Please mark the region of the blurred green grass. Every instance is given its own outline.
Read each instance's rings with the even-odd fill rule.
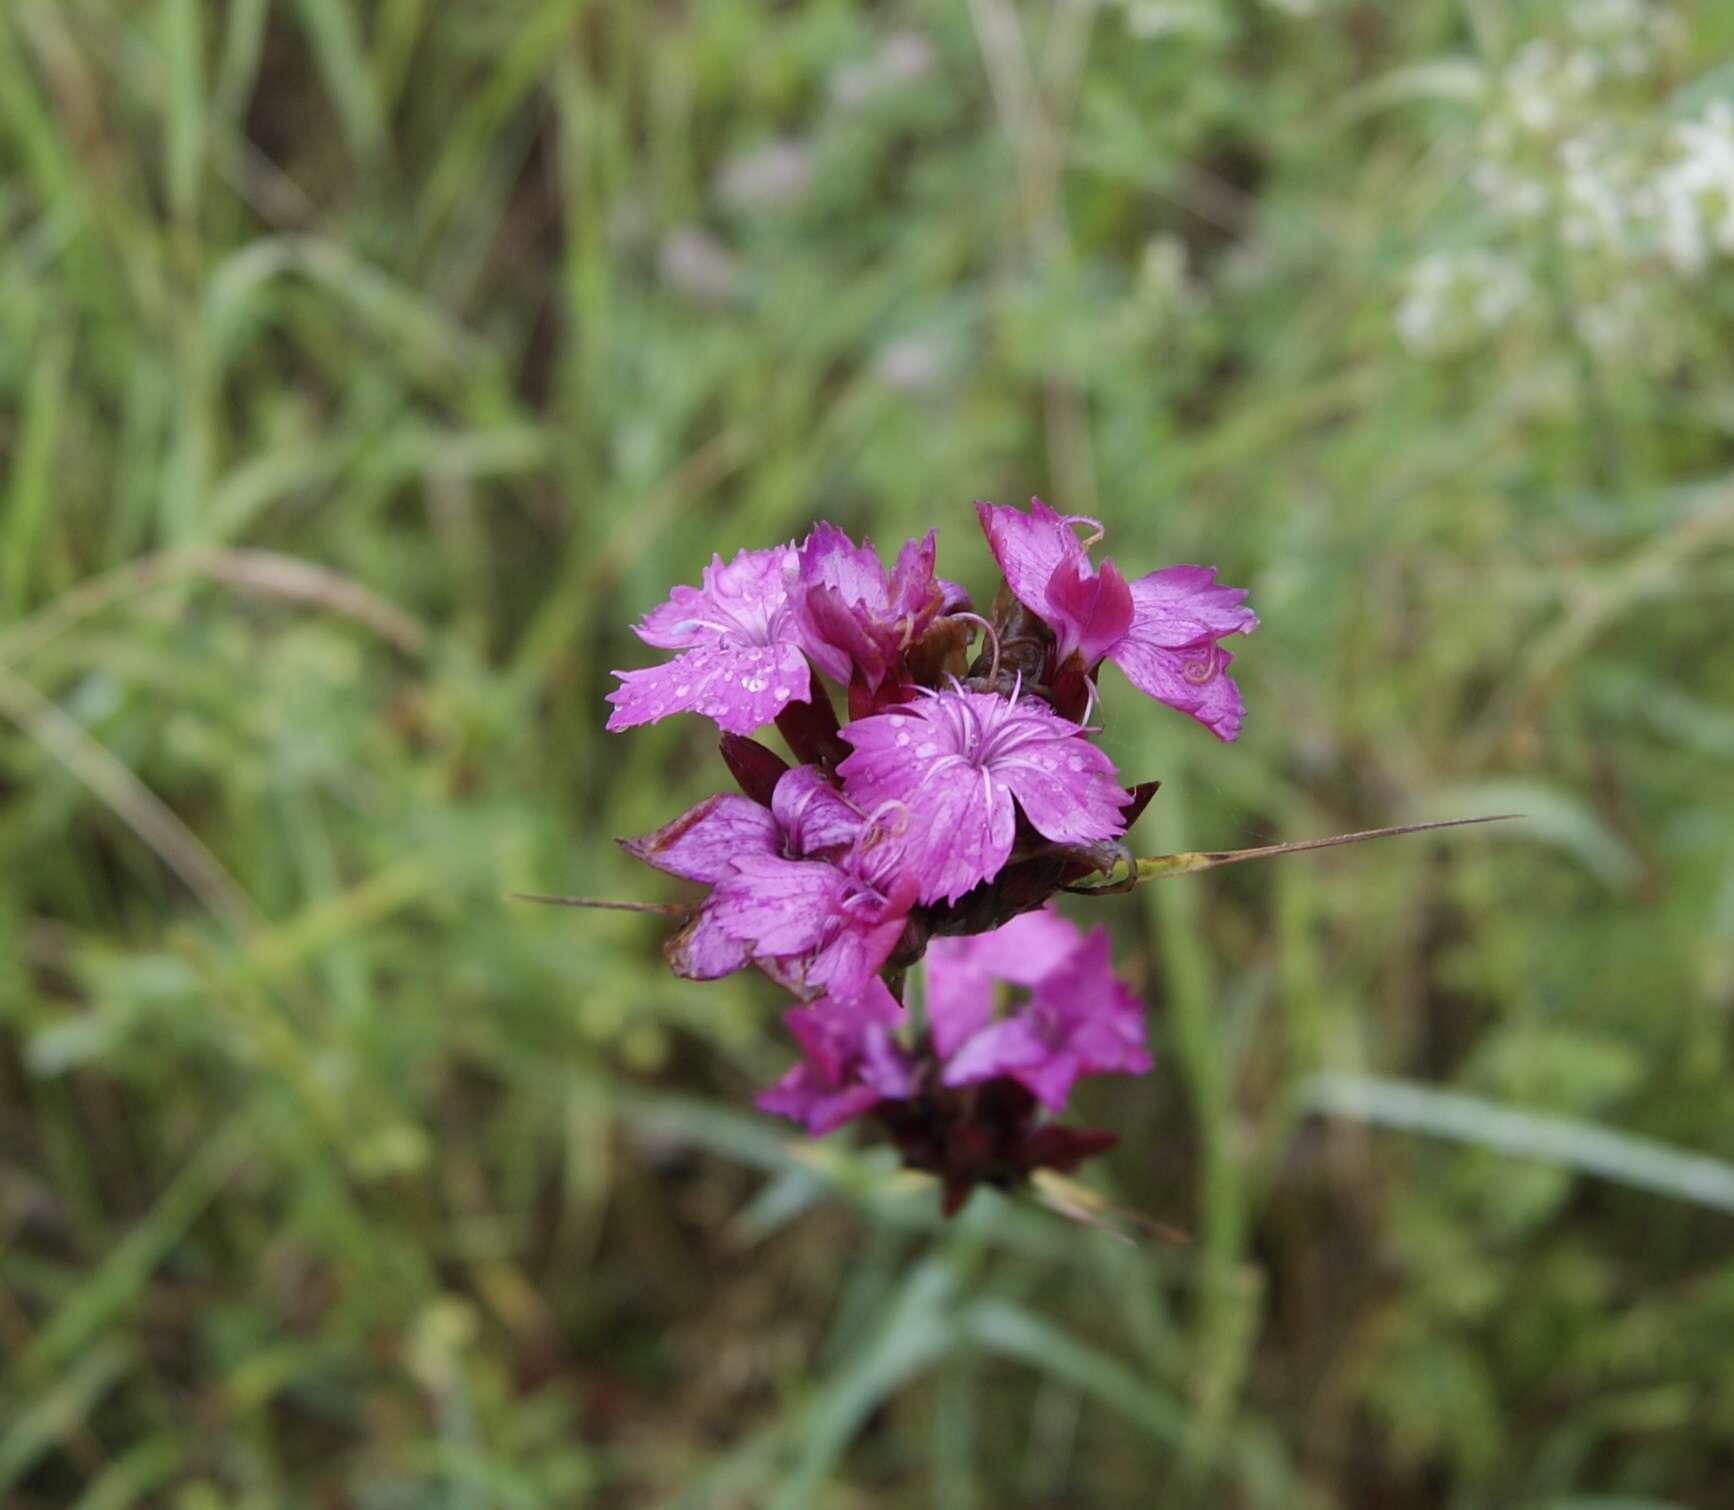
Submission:
[[[0,15],[0,1501],[24,1507],[715,1505],[1710,1506],[1734,1472],[1734,1231],[1718,1198],[1734,1149],[1734,716],[1734,279],[1667,285],[1633,349],[1612,358],[1574,333],[1575,263],[1538,230],[1537,262],[1559,272],[1517,317],[1442,355],[1406,346],[1394,318],[1417,259],[1488,235],[1472,179],[1486,84],[1530,40],[1569,32],[1569,5],[1204,3],[522,0],[437,8],[415,0],[14,0]],[[1109,746],[1130,779],[1162,778],[1144,847],[1231,846],[1425,816],[1518,807],[1526,830],[1293,859],[1100,903],[1152,1004],[1158,1075],[1100,1091],[1089,1110],[1126,1135],[1103,1186],[1194,1238],[1135,1250],[1037,1209],[983,1196],[950,1228],[870,1150],[803,1148],[747,1106],[788,1057],[764,982],[678,983],[661,968],[656,920],[509,907],[508,889],[661,896],[613,847],[716,785],[708,727],[686,720],[603,742],[607,670],[636,662],[627,623],[717,551],[793,537],[821,515],[888,545],[938,523],[946,574],[991,587],[967,503],[1037,493],[1105,520],[1123,565],[1213,560],[1264,616],[1237,663],[1251,716],[1231,750],[1108,685]],[[1621,108],[1656,123],[1727,90],[1734,14],[1677,4],[1678,43]]]

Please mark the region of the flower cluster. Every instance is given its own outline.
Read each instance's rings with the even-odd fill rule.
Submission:
[[[640,861],[709,889],[666,948],[677,975],[708,980],[754,965],[798,1000],[786,1016],[803,1058],[759,1103],[820,1133],[871,1115],[913,1166],[939,1175],[950,1211],[980,1182],[1014,1186],[1038,1166],[1064,1170],[1112,1143],[1112,1135],[1053,1122],[1079,1076],[1147,1071],[1141,1004],[1112,973],[1106,932],[1084,935],[1050,908],[1059,889],[1126,856],[1121,837],[1154,792],[1153,782],[1127,789],[1093,736],[1102,663],[1111,661],[1134,687],[1230,741],[1241,731],[1242,704],[1222,641],[1257,627],[1243,591],[1218,584],[1213,567],[1177,566],[1128,579],[1111,560],[1091,560],[1102,527],[1032,500],[1029,511],[978,502],[977,515],[1004,578],[988,617],[975,612],[965,590],[936,576],[935,534],[906,543],[888,572],[873,547],[822,523],[800,544],[714,558],[698,588],[678,587],[636,627],[641,640],[674,655],[652,668],[618,672],[609,727],[618,730],[693,711],[718,724],[723,758],[740,791],[714,795],[654,833],[621,842]],[[794,761],[750,736],[774,722]],[[824,678],[841,687],[849,718],[840,722]]]
[[[1428,356],[1460,353],[1490,339],[1546,333],[1559,307],[1568,310],[1579,338],[1590,348],[1671,369],[1681,354],[1664,334],[1702,322],[1702,282],[1734,254],[1734,109],[1713,96],[1692,114],[1681,113],[1678,70],[1687,33],[1679,8],[1633,0],[1583,0],[1559,11],[1555,35],[1530,38],[1497,71],[1460,73],[1452,93],[1476,108],[1477,118],[1460,175],[1474,201],[1466,222],[1478,227],[1474,240],[1425,253],[1409,270],[1395,311],[1396,332],[1411,351]]]

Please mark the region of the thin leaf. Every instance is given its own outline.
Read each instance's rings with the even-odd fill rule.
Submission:
[[[1514,1156],[1557,1164],[1658,1194],[1726,1211],[1734,1211],[1734,1164],[1705,1155],[1683,1152],[1643,1138],[1616,1132],[1594,1123],[1508,1107],[1467,1094],[1439,1090],[1396,1080],[1332,1073],[1304,1082],[1300,1093],[1303,1104],[1314,1111],[1447,1139]]]
[[[1431,831],[1509,820],[1523,815],[1509,813],[1503,814],[1416,823],[1293,842],[1229,851],[1193,851],[1136,859],[1129,868],[1125,862],[1081,880],[1064,889],[1077,894],[1118,891],[1143,882],[1169,876],[1194,873],[1230,864]]]

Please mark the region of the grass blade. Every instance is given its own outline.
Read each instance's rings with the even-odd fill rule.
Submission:
[[[1660,1195],[1726,1211],[1734,1211],[1734,1164],[1702,1154],[1687,1153],[1643,1138],[1615,1132],[1594,1123],[1503,1106],[1478,1097],[1393,1080],[1334,1073],[1303,1082],[1301,1098],[1312,1111],[1451,1140],[1523,1158],[1553,1163]]]

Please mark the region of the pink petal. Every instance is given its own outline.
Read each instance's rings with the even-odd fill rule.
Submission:
[[[682,978],[694,980],[716,979],[745,967],[751,956],[749,947],[723,930],[711,901],[707,901],[684,927],[664,944],[664,953],[674,973]]]
[[[870,540],[856,546],[845,532],[826,522],[820,522],[811,532],[798,553],[798,578],[802,587],[830,586],[846,604],[861,604],[882,613],[889,605],[886,572]]]
[[[682,878],[714,885],[730,872],[734,860],[747,853],[777,854],[782,840],[776,819],[771,812],[746,797],[721,793],[702,802],[677,819],[644,837],[618,840],[622,848],[645,863]]]
[[[667,602],[650,610],[633,630],[646,644],[665,649],[686,649],[698,644],[712,643],[728,626],[704,592],[681,584],[673,589]]]
[[[1085,554],[1071,525],[1037,498],[1032,498],[1030,513],[978,500],[975,505],[979,520],[1002,573],[1014,596],[1039,615],[1045,609],[1047,584],[1062,562]]]
[[[1257,615],[1244,606],[1247,590],[1216,584],[1216,568],[1182,564],[1151,573],[1130,584],[1135,616],[1129,634],[1136,641],[1155,647],[1176,649],[1235,633],[1251,633],[1258,625]]]
[[[989,1025],[969,1038],[946,1062],[942,1078],[947,1087],[976,1083],[1040,1065],[1048,1056],[1048,1049],[1021,1018],[1013,1017]]]
[[[892,569],[888,590],[889,613],[892,618],[909,618],[912,626],[910,638],[917,637],[945,601],[945,590],[934,577],[936,558],[936,531],[931,529],[921,540],[911,539],[902,547]]]
[[[735,647],[719,643],[690,650],[663,665],[638,670],[614,672],[623,684],[606,699],[615,707],[606,728],[616,731],[648,723],[679,712],[695,711],[713,719],[726,732],[746,735],[774,719],[789,703],[808,700],[810,672],[800,648],[792,643]]]
[[[834,996],[852,997],[866,990],[895,949],[907,921],[905,913],[895,913],[870,923],[848,923],[814,953],[801,976],[806,989],[823,991]]]
[[[798,554],[792,545],[763,550],[742,550],[726,565],[718,554],[703,573],[703,593],[741,628],[770,631],[776,627],[777,614],[785,608],[798,568]]]
[[[806,588],[799,614],[804,649],[821,671],[835,681],[847,686],[859,666],[866,682],[876,687],[887,671],[885,650],[870,630],[860,609],[846,601],[839,589],[823,583]]]
[[[958,970],[985,971],[996,979],[1028,987],[1034,985],[1070,957],[1085,939],[1078,927],[1050,905],[1020,915],[996,929],[968,937],[935,939],[928,951],[928,989],[931,994],[935,977],[943,978]]]
[[[1074,925],[1050,907],[1023,914],[991,932],[967,937],[933,939],[924,956],[924,1003],[937,1053],[948,1059],[965,1040],[992,1022],[999,982],[1032,986],[1076,950],[1083,937]]]
[[[758,1096],[755,1103],[760,1110],[801,1123],[814,1136],[821,1136],[870,1111],[883,1099],[878,1090],[866,1084],[849,1084],[839,1088],[829,1083],[821,1073],[809,1065],[800,1064],[788,1071],[781,1080]]]
[[[921,901],[953,900],[999,870],[1010,854],[1015,834],[1015,812],[1009,790],[988,772],[959,757],[951,729],[916,712],[888,714],[857,720],[840,731],[856,751],[837,767],[854,805],[870,815],[885,804],[900,810],[887,823],[903,825],[896,841],[905,867],[917,878]]]
[[[1080,1065],[1075,1055],[1065,1051],[1051,1053],[1029,1066],[1014,1069],[1011,1074],[1044,1105],[1056,1113],[1064,1109],[1071,1090],[1080,1073]]]
[[[1056,1043],[1076,1058],[1079,1074],[1146,1073],[1153,1065],[1145,1045],[1145,1016],[1142,1001],[1113,973],[1110,940],[1105,928],[1098,927],[1056,968],[1037,985],[1029,1010],[1032,1020],[1041,1021]]]
[[[794,861],[771,856],[751,855],[740,858],[732,874],[717,887],[706,907],[716,910],[718,924],[729,936],[749,946],[752,954],[780,958],[804,954],[820,946],[844,896],[847,878],[836,867],[820,861]]]
[[[1089,843],[1117,836],[1125,830],[1121,811],[1133,798],[1120,786],[1111,758],[1081,735],[1059,732],[1046,739],[1026,741],[994,761],[993,772],[1016,797],[1031,825],[1055,843]],[[1076,728],[1055,717],[1051,722],[1064,728]]]
[[[863,828],[863,818],[817,766],[801,766],[790,769],[779,779],[772,798],[772,810],[789,852],[804,857],[816,856],[825,851],[853,844]]]
[[[1244,718],[1244,705],[1237,684],[1225,673],[1234,657],[1213,641],[1182,650],[1170,650],[1127,638],[1109,656],[1138,690],[1196,719],[1225,743],[1237,739]]]
[[[1055,663],[1060,664],[1076,651],[1086,668],[1094,666],[1123,638],[1133,623],[1133,599],[1127,583],[1113,563],[1105,561],[1098,571],[1092,571],[1082,551],[1060,562],[1047,583],[1043,616],[1056,633]]]

